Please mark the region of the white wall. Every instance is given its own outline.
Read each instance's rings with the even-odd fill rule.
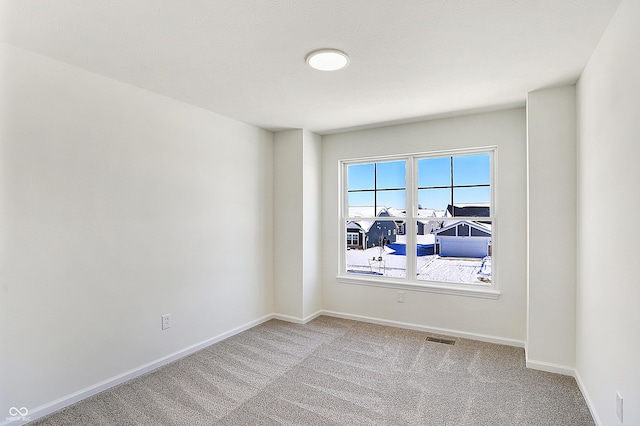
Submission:
[[[272,257],[273,135],[269,132],[9,46],[0,47],[3,65],[0,98],[0,309],[0,414],[2,421],[13,405],[31,410],[115,376],[273,313]],[[172,314],[172,328],[161,332],[160,315]]]
[[[303,220],[303,130],[290,130],[276,133],[274,139],[274,224],[273,232],[275,312],[292,318],[301,319],[303,315],[302,299],[303,295]]]
[[[321,309],[322,298],[320,272],[321,242],[320,214],[321,190],[321,137],[306,130],[291,130],[276,133],[274,147],[274,215],[275,305],[275,313],[295,321],[301,321],[316,313]]]
[[[322,167],[322,138],[318,135],[308,131],[303,131],[303,157],[302,161],[303,177],[303,302],[303,319],[309,318],[322,309],[322,286],[321,273],[322,239],[321,217],[322,207],[321,203]]]
[[[571,375],[575,365],[575,308],[576,192],[576,103],[575,85],[528,93],[527,105],[528,201],[528,265],[527,366]]]
[[[434,328],[439,328],[521,342],[525,341],[526,279],[526,145],[525,109],[519,108],[510,110],[330,135],[323,137],[323,222],[324,238],[323,261],[324,306],[326,310]],[[499,237],[495,244],[494,276],[502,295],[496,300],[406,290],[405,303],[397,303],[394,289],[338,283],[335,278],[338,272],[338,160],[371,156],[486,146],[497,145],[497,209]]]
[[[640,253],[640,233],[635,223],[640,205],[640,168],[637,163],[640,156],[640,27],[640,3],[636,0],[623,0],[578,82],[578,120],[577,279],[577,334],[576,367],[579,378],[602,425],[620,425],[615,413],[615,394],[618,390],[624,399],[624,425],[640,425],[640,289],[637,266]]]

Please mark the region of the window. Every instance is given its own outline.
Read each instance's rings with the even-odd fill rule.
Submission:
[[[359,233],[347,232],[347,245],[350,246],[357,246],[359,241]]]
[[[346,216],[343,221],[347,227],[347,231],[355,225],[364,236],[360,250],[350,250],[346,258],[346,272],[352,274],[381,276],[381,265],[384,271],[383,275],[389,277],[406,277],[406,256],[387,256],[398,239],[399,229],[397,218],[404,218],[406,205],[406,160],[395,161],[360,163],[348,165],[347,204]]]
[[[356,280],[394,287],[410,286],[452,293],[475,293],[485,297],[498,297],[492,274],[493,240],[495,224],[493,171],[495,148],[420,154],[371,160],[367,159],[342,161],[343,176],[341,233],[342,260],[339,277],[344,280]]]

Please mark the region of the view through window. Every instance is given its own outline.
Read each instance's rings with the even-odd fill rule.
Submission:
[[[484,151],[432,156],[420,155],[397,159],[345,163],[345,202],[342,221],[346,244],[344,254],[346,274],[413,280],[425,283],[429,281],[490,286],[492,281],[491,267],[493,250],[492,233],[493,218],[492,205],[492,165],[493,151]]]

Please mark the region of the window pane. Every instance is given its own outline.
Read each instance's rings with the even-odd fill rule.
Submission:
[[[492,277],[491,267],[492,255],[492,242],[491,223],[486,223],[475,221],[465,221],[443,220],[437,229],[427,228],[418,221],[417,236],[417,280],[423,280],[482,285],[490,285]]]
[[[478,155],[458,156],[454,157],[454,175],[454,186],[465,185],[490,184],[490,154],[476,154]]]
[[[402,161],[376,163],[377,185],[377,189],[406,188],[406,176],[405,171],[406,163],[403,159]]]
[[[366,217],[404,217],[406,209],[406,160],[399,161],[348,165],[348,213],[349,217],[361,216]]]
[[[416,238],[417,248],[417,256],[419,257],[434,254],[434,249],[435,237],[433,232],[441,227],[443,222],[436,219],[436,218],[421,220],[417,221],[417,234]]]
[[[418,209],[429,209],[443,212],[447,210],[447,206],[451,203],[451,189],[422,189],[418,191]]]
[[[374,163],[368,164],[357,164],[348,166],[348,189],[349,191],[353,190],[374,189]]]
[[[375,215],[375,212],[373,211],[374,201],[374,192],[350,192],[348,195],[348,201],[349,207],[358,206],[369,206],[371,211],[370,215]],[[350,212],[348,216],[353,216]]]
[[[404,214],[406,203],[406,190],[385,190],[383,191],[377,191],[377,196],[378,216],[387,214],[390,216],[404,216]]]
[[[398,235],[402,225],[394,221],[378,219],[371,221],[354,221],[346,222],[347,241],[346,254],[346,272],[352,274],[358,274],[402,278],[406,277],[406,235]]]
[[[451,186],[451,161],[450,157],[440,157],[438,158],[429,158],[418,160],[418,187],[441,186]]]

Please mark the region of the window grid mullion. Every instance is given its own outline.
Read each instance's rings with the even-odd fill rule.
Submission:
[[[374,215],[377,215],[377,203],[378,205],[377,198],[377,163],[374,163]]]
[[[453,185],[453,188],[463,188],[484,187],[489,187],[492,185],[490,184],[470,184],[466,185]],[[423,189],[449,189],[452,187],[449,185],[444,185],[440,186],[420,186],[416,189],[422,190]],[[370,190],[352,190],[348,192],[367,191],[372,191]]]
[[[419,212],[418,203],[420,190],[427,189],[444,189],[449,190],[450,205],[454,207],[454,190],[461,188],[490,188],[490,216],[461,216],[443,217],[438,219],[446,223],[464,220],[480,222],[489,222],[494,225],[495,186],[494,173],[495,149],[489,151],[491,176],[489,183],[468,184],[454,185],[454,159],[455,155],[443,155],[449,157],[450,162],[449,185],[437,186],[418,186],[418,163],[421,159],[432,157],[423,153],[408,155],[403,158],[372,158],[374,169],[374,182],[373,189],[348,189],[348,165],[358,163],[363,160],[343,162],[342,176],[343,202],[341,227],[342,241],[342,249],[341,264],[344,268],[347,264],[344,254],[346,243],[354,244],[354,236],[347,237],[344,226],[351,221],[375,220],[385,222],[393,221],[397,224],[402,222],[402,216],[379,217],[375,214],[379,208],[378,191],[405,191],[406,195],[405,215],[406,251],[406,277],[401,280],[411,284],[423,285],[427,282],[417,281],[418,256],[417,249]],[[405,160],[405,188],[378,188],[378,161]],[[367,193],[374,192],[374,217],[349,217],[349,193]],[[465,151],[462,155],[470,155]],[[472,229],[468,229],[469,237]],[[472,155],[477,151],[471,150]],[[480,154],[485,153],[477,150]]]
[[[454,163],[453,156],[451,156],[450,159],[450,203],[452,210],[452,215],[453,215],[455,211],[454,202]]]
[[[406,280],[413,281],[417,278],[416,269],[416,239],[417,228],[415,218],[417,214],[416,210],[417,200],[417,190],[415,189],[417,181],[415,162],[415,157],[411,157],[406,160],[406,180],[405,184],[406,188],[406,223],[405,227],[406,243]]]

